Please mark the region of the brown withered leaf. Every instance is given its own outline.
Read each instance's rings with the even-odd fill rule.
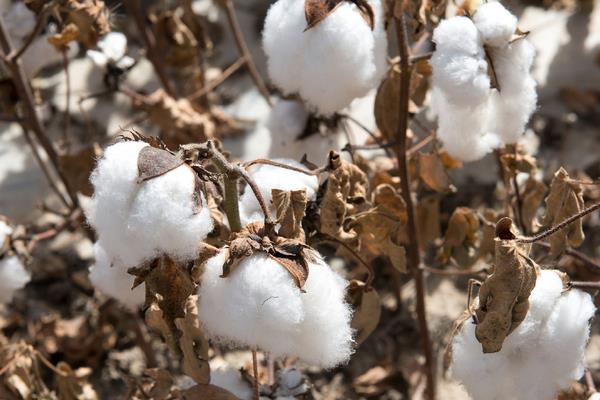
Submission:
[[[482,229],[481,239],[479,245],[479,257],[483,257],[489,254],[492,255],[495,253],[495,230],[496,222],[501,219],[499,213],[492,209],[485,209],[482,214],[483,218],[479,221],[482,223]]]
[[[196,400],[200,399],[221,400],[241,400],[230,392],[220,387],[208,384],[200,384],[185,390],[182,395],[184,400]]]
[[[145,146],[140,150],[137,163],[138,169],[138,183],[139,183],[161,176],[174,169],[184,164],[184,162],[182,158],[166,150],[165,150],[151,146]]]
[[[138,106],[145,110],[151,122],[159,126],[166,136],[165,140],[174,144],[186,143],[204,141],[213,137],[215,129],[214,123],[208,114],[199,112],[190,101],[184,98],[176,99],[170,96],[162,89],[158,89],[150,95],[142,99],[136,100]]]
[[[306,190],[288,191],[277,189],[272,189],[272,202],[276,209],[277,221],[281,226],[278,231],[279,235],[286,238],[304,241],[305,237],[305,233],[302,227],[302,220],[305,214],[306,207],[307,203]]]
[[[390,366],[383,366],[379,365],[371,368],[354,379],[352,383],[352,388],[356,393],[369,398],[376,398],[384,393],[394,387],[393,381],[400,379],[400,373]]]
[[[54,34],[49,36],[47,40],[50,44],[54,46],[60,50],[62,49],[71,42],[77,40],[78,36],[79,38],[80,31],[77,25],[73,23],[69,23],[64,26],[60,32]]]
[[[2,381],[0,387],[4,386],[12,395],[16,394],[15,399],[28,399],[39,394],[45,387],[44,383],[35,376],[34,369],[34,364],[36,361],[28,345],[22,341],[17,343],[5,344],[0,347],[0,364],[5,371],[1,377]]]
[[[503,176],[505,181],[504,183],[508,185],[511,179],[513,179],[518,173],[523,172],[533,176],[537,168],[537,162],[534,157],[523,152],[523,150],[512,145],[509,145],[500,151],[500,159],[503,169]]]
[[[419,171],[419,177],[428,187],[437,192],[442,193],[447,193],[453,190],[449,177],[439,154],[435,151],[431,153],[418,153]]]
[[[361,251],[367,252],[372,258],[383,254],[388,256],[393,266],[400,272],[406,272],[406,253],[402,244],[407,242],[406,230],[407,216],[406,207],[402,197],[395,188],[390,185],[384,184],[376,187],[372,194],[372,208],[351,217],[347,223],[348,227],[359,234]]]
[[[475,211],[466,207],[457,207],[454,211],[450,218],[446,232],[445,232],[441,258],[444,263],[448,262],[453,257],[460,265],[464,267],[472,265],[476,260],[475,248],[477,243],[477,233],[480,226],[479,219]]]
[[[182,18],[182,9],[178,8],[174,10],[161,10],[157,13],[151,13],[149,17],[155,34],[157,51],[163,56],[166,64],[175,67],[181,67],[196,64],[198,55],[198,43],[193,33],[190,29],[184,22]]]
[[[535,285],[539,270],[539,266],[528,257],[529,247],[520,245],[515,241],[516,237],[512,231],[512,221],[508,218],[503,218],[496,224],[495,256],[494,271],[482,284],[478,294],[479,304],[475,313],[477,320],[475,334],[477,339],[482,345],[483,353],[494,353],[500,351],[506,337],[519,326],[527,314],[529,307],[529,297]]]
[[[71,187],[80,192],[88,196],[93,195],[93,190],[89,178],[95,164],[95,161],[100,155],[101,150],[96,146],[88,146],[75,153],[62,155],[59,158],[59,165]]]
[[[566,219],[578,213],[584,209],[583,191],[580,184],[571,180],[568,174],[564,168],[560,168],[555,174],[550,186],[550,191],[545,200],[546,206],[546,212],[541,221],[542,225],[549,228],[557,225]],[[583,241],[585,237],[581,218],[568,226],[551,235],[548,239],[551,246],[549,255],[553,258],[558,257],[565,250],[567,246],[578,247]]]
[[[147,392],[147,395],[152,399],[167,399],[171,392],[171,388],[174,382],[173,378],[167,370],[156,368],[148,369],[144,370],[144,375],[152,379],[152,383],[150,388]]]
[[[419,242],[422,248],[424,249],[436,239],[441,238],[440,213],[440,197],[436,194],[434,194],[429,196],[421,198],[417,205],[417,218],[419,238]]]
[[[91,368],[80,368],[73,370],[67,363],[60,361],[55,368],[62,374],[56,374],[58,396],[62,400],[97,400],[98,396],[92,386],[88,381],[88,379],[92,373]]]
[[[321,200],[320,207],[320,232],[343,241],[351,241],[356,239],[356,232],[350,231],[345,231],[344,226],[345,220],[365,206],[368,190],[368,179],[365,173],[355,165],[342,160],[337,152],[331,151],[329,155],[329,165],[331,169],[326,185],[325,192]]]
[[[189,296],[186,305],[186,310],[185,317],[176,319],[175,323],[181,334],[179,341],[179,348],[183,356],[182,365],[182,371],[187,375],[194,379],[197,384],[208,384],[210,380],[210,367],[208,362],[209,358],[209,347],[208,340],[201,328],[199,322],[197,306],[197,296]]]
[[[371,287],[367,287],[365,283],[357,280],[352,280],[347,289],[347,302],[352,305],[354,311],[351,324],[352,328],[357,331],[355,339],[356,347],[360,346],[370,335],[374,331],[378,324],[381,316],[381,303],[380,298],[376,290]]]
[[[401,78],[400,70],[398,64],[392,64],[386,76],[379,86],[376,96],[374,109],[376,124],[386,141],[392,142],[398,125],[399,119],[398,105],[399,101]]]
[[[521,195],[522,199],[521,207],[521,211],[522,222],[526,232],[534,232],[538,229],[539,225],[537,218],[537,212],[541,204],[548,189],[546,185],[543,183],[530,176]]]
[[[73,23],[77,29],[77,40],[87,48],[95,48],[99,38],[104,35],[110,32],[110,22],[109,20],[110,12],[102,0],[69,0],[61,2],[60,11],[66,21],[67,26]]]
[[[306,31],[314,27],[334,12],[335,12],[338,7],[342,5],[344,1],[351,1],[349,0],[305,0],[305,15],[307,26],[304,31]],[[357,7],[362,17],[372,30],[374,29],[375,21],[375,16],[372,6],[365,0],[351,0]]]
[[[463,162],[449,155],[448,151],[443,150],[438,152],[442,162],[446,169],[458,169],[463,167]]]

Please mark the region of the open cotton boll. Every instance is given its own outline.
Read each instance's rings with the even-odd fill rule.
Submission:
[[[306,292],[302,293],[287,270],[265,254],[257,253],[242,260],[227,278],[220,278],[226,251],[222,251],[207,262],[199,289],[199,315],[204,327],[212,338],[227,343],[259,348],[276,356],[298,356],[302,361],[328,368],[347,361],[352,351],[352,331],[350,327],[351,313],[349,307],[344,301],[346,281],[332,271],[322,259],[310,264],[308,279],[305,285]]]
[[[375,26],[373,31],[363,18],[355,4],[344,2],[331,14],[309,30],[303,31],[307,26],[303,0],[278,0],[268,11],[263,33],[263,44],[267,57],[269,75],[274,83],[286,94],[298,93],[306,102],[320,114],[329,115],[349,105],[353,99],[366,95],[369,91],[377,86],[386,71],[387,39],[383,25],[383,11],[379,0],[369,0],[375,15]]]
[[[477,28],[481,34],[484,44],[496,47],[503,47],[509,42],[517,27],[517,17],[512,14],[498,1],[490,1],[478,7],[473,17],[473,21]]]
[[[88,50],[86,53],[89,58],[99,67],[104,67],[109,63],[114,64],[122,68],[127,68],[134,64],[134,60],[130,57],[126,56],[127,44],[127,38],[122,32],[110,32],[100,39],[97,44],[98,50]]]
[[[9,256],[0,259],[0,303],[10,302],[15,292],[25,286],[30,280],[30,274],[28,273],[20,259],[16,256]]]
[[[245,381],[242,377],[239,370],[231,367],[220,367],[214,368],[211,363],[210,384],[227,390],[241,400],[253,400],[253,392],[249,382]]]
[[[584,351],[589,335],[589,320],[594,314],[595,308],[590,295],[577,289],[564,292],[562,280],[555,271],[542,270],[529,299],[530,308],[524,321],[505,339],[501,352],[484,354],[481,345],[475,338],[475,326],[471,320],[466,321],[453,342],[452,375],[463,383],[470,395],[476,400],[525,399],[552,400],[558,391],[567,387],[582,376],[584,371]]]
[[[118,143],[107,148],[103,157],[92,174],[91,181],[94,187],[94,193],[88,217],[89,222],[96,230],[105,250],[113,260],[126,267],[138,265],[145,260],[165,254],[177,260],[186,260],[195,258],[199,250],[199,243],[204,240],[213,227],[211,216],[203,195],[201,195],[202,206],[199,213],[195,213],[195,175],[187,165],[180,166],[158,177],[137,184],[138,172],[137,162],[139,151],[148,144],[141,142],[129,141]]]
[[[0,249],[6,241],[13,232],[13,228],[9,225],[5,221],[0,219]]]
[[[271,210],[274,214],[275,210],[272,204],[272,189],[278,189],[288,191],[305,189],[308,200],[315,200],[319,184],[317,176],[309,175],[294,171],[270,165],[256,165],[250,170],[250,174],[254,179],[258,186],[267,204],[271,205]],[[251,222],[263,220],[264,216],[254,193],[248,186],[244,193],[240,198],[239,203],[240,215],[242,224],[245,225]],[[274,161],[298,168],[306,170],[306,167],[297,161],[290,159],[274,159]]]
[[[450,102],[458,105],[471,106],[479,104],[489,96],[490,88],[490,79],[487,72],[488,67],[479,32],[471,20],[466,17],[455,17],[442,21],[434,31],[433,40],[436,44],[436,49],[431,58],[433,85],[441,90]]]
[[[120,265],[116,265],[109,257],[101,243],[97,242],[94,246],[95,264],[90,267],[90,272],[89,277],[92,285],[108,296],[114,298],[131,310],[136,310],[144,304],[145,298],[144,284],[138,286],[132,290],[135,277],[127,273],[127,269]]]

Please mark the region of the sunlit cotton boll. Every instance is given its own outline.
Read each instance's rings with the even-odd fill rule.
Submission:
[[[589,334],[589,321],[595,313],[595,308],[590,295],[580,290],[570,290],[563,292],[563,284],[561,278],[555,271],[543,270],[529,299],[530,307],[525,319],[505,340],[501,351],[497,353],[483,354],[481,344],[475,339],[475,326],[471,320],[466,321],[453,342],[452,375],[460,380],[473,398],[479,400],[502,400],[506,399],[525,400],[531,399],[542,400],[553,400],[557,392],[568,387],[572,382],[582,377],[584,370],[584,353]]]
[[[133,65],[134,61],[133,58],[126,56],[127,44],[127,38],[122,32],[110,32],[98,41],[98,50],[88,50],[86,53],[89,58],[99,67],[104,67],[108,64],[112,64],[122,68],[127,68]]]
[[[302,293],[287,270],[265,254],[257,253],[242,260],[226,278],[220,277],[225,257],[225,250],[207,262],[199,289],[199,313],[201,321],[211,337],[224,343],[259,348],[277,357],[286,356],[297,356],[304,362],[326,368],[330,368],[347,361],[352,352],[351,310],[344,300],[347,281],[338,275],[321,258],[309,265],[310,272],[304,288],[306,292]]]
[[[484,43],[489,46],[500,47],[506,46],[515,32],[517,27],[517,17],[509,12],[500,2],[494,1],[490,1],[478,7],[473,17],[473,22],[481,34],[482,39]]]
[[[305,190],[307,199],[310,200],[315,200],[319,184],[318,177],[270,165],[258,165],[251,167],[249,173],[254,179],[266,203],[271,206],[271,212],[275,212],[272,202],[272,189],[278,189],[287,191],[300,190]],[[245,225],[251,222],[264,220],[264,216],[254,193],[251,188],[247,186],[244,193],[240,198],[239,203],[240,216],[242,224]],[[304,170],[308,170],[305,166],[295,160],[289,159],[274,159],[273,161]]]
[[[324,115],[332,114],[349,105],[353,99],[364,96],[379,84],[386,70],[387,39],[383,23],[383,12],[380,0],[369,0],[375,15],[375,26],[373,31],[358,10],[356,5],[350,2],[344,2],[331,14],[309,30],[303,31],[307,26],[304,7],[304,0],[279,0],[268,10],[263,33],[263,46],[267,56],[269,74],[273,82],[286,94],[298,93],[317,113]]]
[[[91,176],[94,192],[88,214],[88,220],[95,229],[104,248],[111,259],[126,268],[137,265],[146,260],[163,255],[167,255],[177,260],[187,260],[195,258],[198,254],[200,241],[204,240],[213,227],[212,220],[203,195],[201,195],[202,206],[198,213],[195,199],[196,185],[194,172],[185,164],[160,176],[138,183],[138,155],[146,143],[134,141],[124,141],[108,147]]]
[[[101,243],[97,242],[94,245],[95,264],[90,267],[90,273],[89,277],[93,286],[100,290],[104,294],[117,300],[131,310],[136,310],[143,305],[145,298],[144,284],[138,286],[132,290],[135,277],[127,273],[127,268],[116,264],[110,260]]]
[[[23,288],[30,280],[30,275],[19,258],[16,256],[7,256],[0,259],[0,303],[10,302],[13,296],[16,291]]]

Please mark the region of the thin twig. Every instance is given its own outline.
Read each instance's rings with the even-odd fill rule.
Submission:
[[[600,289],[600,282],[574,281],[568,282],[570,287],[582,289],[589,289],[593,290]]]
[[[15,58],[10,61],[5,56],[5,63],[10,71],[12,79],[16,87],[20,99],[24,107],[28,122],[37,140],[41,145],[46,153],[58,177],[65,188],[71,204],[69,208],[76,208],[78,205],[78,199],[60,168],[58,155],[47,135],[38,115],[35,106],[33,95],[27,78],[21,64],[19,58]],[[3,22],[0,18],[0,44],[4,55],[11,54],[12,50],[9,37]]]
[[[355,118],[348,114],[340,114],[340,116],[347,119],[352,122],[369,135],[376,143],[379,147],[384,150],[387,156],[391,158],[392,154],[389,147],[385,147],[383,142],[380,137],[379,137],[362,123]],[[344,148],[350,152],[357,148],[349,144]]]
[[[219,77],[207,83],[204,87],[188,96],[187,99],[191,101],[195,100],[209,93],[224,82],[226,80],[244,65],[246,61],[244,57],[242,56],[232,64],[225,69]]]
[[[7,57],[7,62],[12,63],[20,58],[25,52],[33,42],[40,33],[44,27],[46,23],[48,17],[50,13],[56,4],[55,0],[45,4],[38,16],[34,28],[20,48],[16,51],[13,50]]]
[[[374,278],[374,271],[371,265],[366,262],[357,252],[344,242],[336,238],[330,236],[320,235],[316,238],[315,244],[326,242],[333,243],[341,246],[345,249],[363,266],[367,273],[367,277],[365,281],[366,286],[370,287]]]
[[[251,55],[240,27],[232,0],[224,0],[224,4],[227,16],[228,22],[232,31],[237,46],[241,56],[244,58],[250,74],[255,84],[262,95],[271,107],[273,104],[269,92],[263,80],[260,75]]]
[[[257,353],[255,348],[252,349],[253,372],[254,380],[253,378],[254,400],[260,400],[259,379],[258,374],[258,370]]]
[[[62,54],[64,70],[65,70],[65,83],[66,87],[65,106],[63,125],[63,145],[69,146],[69,134],[71,122],[70,117],[71,86],[71,82],[69,70],[68,47],[65,47],[61,52]]]
[[[600,209],[600,202],[599,202],[566,219],[555,226],[534,236],[530,237],[522,237],[515,239],[519,243],[528,244],[537,242],[553,234],[566,227],[570,224],[599,209]]]
[[[433,274],[445,276],[463,276],[476,275],[485,272],[485,268],[481,268],[461,269],[453,268],[455,269],[449,268],[443,269],[433,268],[426,266],[422,266],[422,269],[426,272]]]
[[[175,91],[168,77],[161,55],[157,54],[155,45],[156,41],[154,35],[146,25],[144,16],[139,7],[139,1],[135,0],[125,0],[124,3],[128,13],[132,16],[145,45],[147,51],[147,55],[155,70],[164,89],[171,97],[175,97],[176,95]]]
[[[408,124],[410,85],[412,69],[409,58],[409,50],[404,9],[395,17],[395,25],[400,55],[401,79],[398,111],[399,115],[396,136],[397,143],[396,150],[401,181],[402,196],[405,202],[407,210],[407,222],[409,243],[407,247],[408,263],[414,277],[416,289],[416,308],[422,348],[425,358],[425,365],[427,380],[426,392],[428,400],[434,400],[436,391],[435,374],[435,366],[426,315],[424,274],[420,267],[421,263],[417,229],[414,208],[410,188],[410,178],[408,173],[407,150],[407,132]]]
[[[280,168],[289,170],[312,176],[317,176],[323,173],[328,171],[328,166],[323,167],[313,170],[308,170],[296,167],[282,163],[267,159],[257,159],[241,164],[247,170],[252,166],[257,164],[274,166]]]

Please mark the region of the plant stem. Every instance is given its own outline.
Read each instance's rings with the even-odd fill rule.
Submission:
[[[27,78],[21,64],[19,58],[9,59],[5,56],[11,54],[12,48],[9,38],[2,19],[0,19],[0,43],[4,56],[5,63],[11,74],[12,79],[16,87],[19,98],[24,108],[26,119],[37,140],[44,149],[58,177],[66,190],[70,203],[67,208],[75,208],[79,205],[77,197],[70,187],[66,178],[59,167],[59,160],[58,155],[47,135],[36,111],[33,95]],[[65,198],[61,195],[65,203],[68,203]]]
[[[124,4],[127,10],[132,17],[142,38],[147,50],[147,55],[153,66],[165,91],[172,97],[176,96],[175,90],[169,80],[160,55],[156,53],[156,40],[153,34],[146,25],[144,16],[139,7],[139,0],[125,0]]]
[[[239,196],[238,191],[238,177],[232,177],[222,170],[224,179],[225,203],[225,211],[229,222],[230,228],[232,232],[239,232],[242,228],[239,210],[238,200]]]
[[[257,353],[255,348],[252,349],[253,372],[254,380],[253,384],[254,394],[254,400],[260,400],[259,379],[258,374],[258,370]]]
[[[192,101],[202,97],[209,93],[221,84],[244,65],[245,61],[245,57],[241,57],[231,65],[226,68],[219,77],[207,83],[204,87],[188,96],[187,97],[188,100]]]
[[[408,235],[407,257],[408,265],[414,277],[416,289],[416,308],[422,348],[425,358],[425,363],[427,382],[426,394],[429,400],[435,400],[435,365],[426,317],[425,290],[424,274],[420,266],[420,254],[415,214],[410,188],[407,159],[407,137],[410,81],[412,70],[409,58],[409,47],[407,41],[406,23],[403,9],[395,14],[395,25],[400,55],[401,76],[398,126],[396,134],[397,145],[395,148],[397,155],[401,181],[402,196],[406,204]]]
[[[238,21],[236,15],[234,6],[232,0],[224,0],[224,4],[228,21],[234,37],[238,50],[245,61],[252,79],[260,92],[270,106],[273,105],[269,92],[255,65],[243,35]]]

